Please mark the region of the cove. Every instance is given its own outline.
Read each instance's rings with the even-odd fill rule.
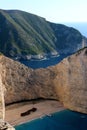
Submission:
[[[59,112],[54,113],[50,116],[48,116],[48,115],[41,118],[36,119],[26,123],[16,126],[15,127],[16,130],[87,130],[87,114],[83,114],[81,113],[68,110],[64,110]]]

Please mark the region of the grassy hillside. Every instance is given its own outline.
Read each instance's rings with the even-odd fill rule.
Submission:
[[[76,50],[80,47],[82,47],[82,42],[83,38],[81,34],[79,33],[81,32],[79,32],[75,29],[74,28],[65,26],[66,25],[56,24],[50,23],[51,26],[54,31],[55,36],[57,39],[55,43],[56,47],[59,53],[60,51],[60,54],[62,50],[64,53],[64,49],[66,51],[68,51],[68,53],[74,51],[78,51]]]
[[[26,12],[15,10],[0,10],[0,52],[1,52],[8,56],[14,57],[20,55],[27,55],[31,54],[33,55],[56,52],[57,50],[59,53],[63,53],[63,50],[67,48],[68,48],[68,51],[73,45],[73,50],[71,51],[75,51],[77,49],[78,45],[82,44],[82,35],[76,30],[72,28],[67,27],[63,25],[48,22],[43,18]]]

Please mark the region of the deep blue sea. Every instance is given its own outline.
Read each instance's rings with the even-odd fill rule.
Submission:
[[[86,114],[82,114],[77,112],[75,112],[68,110],[62,110],[64,111],[57,112],[53,114],[50,116],[44,116],[43,118],[39,118],[26,123],[22,124],[18,126],[15,126],[16,130],[87,130],[87,116]]]
[[[63,55],[49,58],[40,60],[21,60],[20,62],[24,64],[29,67],[33,68],[34,69],[41,68],[45,68],[49,66],[55,65],[61,61],[61,60],[71,54],[66,54],[68,55]]]

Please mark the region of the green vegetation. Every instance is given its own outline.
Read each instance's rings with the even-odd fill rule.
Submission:
[[[0,10],[0,52],[4,53],[5,55],[14,57],[18,55],[27,55],[31,54],[33,55],[40,54],[49,53],[57,51],[60,52],[64,49],[69,48],[67,49],[74,47],[72,48],[77,48],[79,43],[80,45],[82,41],[82,35],[76,30],[63,25],[51,23],[46,21],[45,19],[32,14],[30,14],[26,12],[15,10],[10,10],[8,11],[4,10]]]
[[[83,38],[80,32],[79,32],[75,29],[71,27],[67,27],[67,26],[59,24],[54,24],[50,23],[51,26],[54,31],[54,33],[57,39],[56,44],[55,42],[57,49],[58,47],[58,50],[61,54],[61,50],[65,50],[67,49],[65,48],[70,49],[69,52],[71,49],[75,50],[76,49],[77,51],[78,45],[81,45],[82,44],[82,40]]]

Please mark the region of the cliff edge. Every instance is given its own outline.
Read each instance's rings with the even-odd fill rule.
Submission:
[[[0,65],[2,65],[2,68],[0,68],[1,76],[2,80],[2,84],[4,89],[5,103],[8,104],[20,101],[42,98],[47,99],[54,99],[59,100],[63,103],[65,107],[71,110],[78,111],[78,112],[87,113],[87,102],[86,104],[87,96],[86,98],[87,92],[87,65],[86,67],[87,61],[87,48],[85,48],[79,51],[75,54],[65,59],[60,63],[55,66],[46,68],[47,69],[38,69],[34,70],[23,65],[18,62],[3,56],[0,56]]]
[[[65,59],[59,64],[56,66],[55,67],[55,68],[57,75],[54,80],[54,82],[57,94],[58,94],[59,100],[63,102],[64,106],[69,109],[72,110],[84,113],[87,113],[87,95],[86,97],[87,93],[87,48],[83,48],[85,49],[80,50],[75,54],[70,57],[69,57]]]

